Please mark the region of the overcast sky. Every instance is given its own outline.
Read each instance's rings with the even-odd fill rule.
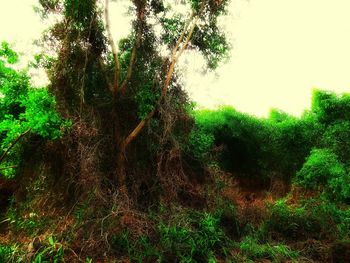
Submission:
[[[350,92],[350,0],[231,0],[230,11],[230,16],[225,18],[223,24],[230,35],[233,47],[229,61],[221,66],[215,74],[202,75],[202,59],[198,56],[192,56],[183,60],[184,64],[196,66],[187,73],[187,88],[193,99],[203,106],[210,107],[221,104],[229,104],[242,111],[261,116],[266,116],[271,107],[281,109],[295,115],[299,115],[304,109],[309,107],[312,88],[317,88],[345,92]],[[32,7],[36,0],[0,0],[0,40],[5,40],[17,43],[17,47],[21,52],[31,50],[31,41],[40,35],[45,26],[33,11]],[[113,29],[120,38],[128,32],[128,28],[125,24],[125,19],[120,19],[123,15],[122,9],[112,8],[111,15],[113,22]]]

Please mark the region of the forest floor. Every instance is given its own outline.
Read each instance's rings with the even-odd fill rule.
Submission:
[[[221,216],[218,231],[222,231],[236,244],[231,248],[230,255],[237,256],[238,260],[229,262],[259,262],[263,263],[274,262],[330,262],[349,263],[350,244],[337,244],[333,240],[313,238],[312,233],[303,233],[304,229],[300,222],[289,222],[289,216],[293,221],[295,214],[287,214],[287,221],[282,224],[282,232],[278,229],[272,229],[283,239],[273,239],[259,242],[257,235],[266,222],[276,219],[272,217],[272,210],[281,199],[285,201],[292,210],[283,210],[281,215],[277,214],[277,220],[286,220],[283,213],[293,211],[293,207],[299,207],[301,200],[313,197],[318,193],[308,192],[276,179],[270,183],[262,184],[252,180],[239,180],[231,174],[216,170],[209,172],[212,179],[208,182],[200,184],[193,183],[192,188],[187,190],[183,198],[183,202],[171,203],[169,207],[160,208],[153,215],[146,211],[141,211],[133,207],[114,207],[113,203],[120,204],[125,201],[111,199],[105,203],[95,200],[72,204],[58,202],[57,192],[40,192],[29,195],[27,199],[17,201],[22,205],[15,208],[16,200],[6,204],[8,208],[1,217],[0,228],[0,244],[16,244],[17,254],[20,249],[26,260],[18,262],[41,262],[31,260],[46,251],[42,258],[63,257],[63,249],[65,262],[121,262],[126,263],[137,262],[135,258],[130,260],[130,255],[134,257],[138,256],[147,258],[138,262],[156,262],[143,253],[148,253],[136,237],[148,236],[157,239],[156,243],[147,244],[163,253],[157,242],[164,242],[159,231],[160,226],[167,227],[168,231],[183,229],[194,234],[194,242],[207,238],[196,230],[189,228],[190,224],[208,214],[214,215],[220,208],[216,200],[223,200],[227,204],[233,204],[235,213]],[[115,241],[119,234],[130,247],[125,251],[118,251],[120,244]],[[182,234],[181,230],[172,241],[174,246],[181,250],[184,241],[177,240]],[[289,238],[283,231],[290,231],[289,224],[293,225],[292,234],[303,235]],[[216,256],[216,262],[227,262],[224,256]],[[301,253],[295,258],[289,255],[295,252]],[[93,258],[94,261],[87,261],[86,258]],[[124,233],[131,233],[128,238]],[[314,224],[313,220],[306,223]]]

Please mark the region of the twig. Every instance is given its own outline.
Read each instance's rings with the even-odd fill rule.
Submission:
[[[1,167],[0,166],[0,171],[3,170],[5,170],[13,168],[17,168],[19,166],[15,165],[11,165],[13,166]]]
[[[30,128],[24,132],[17,137],[6,150],[1,156],[0,159],[0,163],[5,159],[9,152],[18,142],[21,139],[30,132],[32,128]]]
[[[85,105],[85,93],[84,89],[85,85],[86,71],[88,61],[89,47],[90,46],[87,46],[85,54],[85,58],[83,74],[82,78],[81,91],[80,97],[81,95],[80,104],[80,114],[81,116],[83,105],[84,103]],[[88,39],[90,39],[91,34],[92,24],[94,20],[94,18],[90,20],[89,30]]]
[[[121,89],[122,94],[126,93],[125,92],[126,87],[131,78],[134,65],[136,61],[137,50],[139,47],[141,42],[142,32],[142,26],[141,26],[144,19],[144,5],[139,12],[138,15],[138,29],[136,35],[136,37],[131,56],[126,76],[121,85],[120,91]]]

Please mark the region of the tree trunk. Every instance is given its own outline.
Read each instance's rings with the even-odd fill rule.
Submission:
[[[117,151],[116,162],[116,176],[117,182],[122,194],[127,194],[126,177],[126,171],[125,167],[126,159],[126,153],[125,140],[121,140]]]

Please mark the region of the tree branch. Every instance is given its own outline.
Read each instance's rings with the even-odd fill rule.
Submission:
[[[99,57],[98,61],[99,63],[99,67],[100,65],[101,71],[102,71],[107,84],[110,91],[113,92],[113,85],[112,85],[110,80],[106,72],[104,63],[101,57]]]
[[[185,26],[184,29],[175,46],[172,52],[172,58],[164,83],[161,96],[159,100],[158,106],[165,97],[172,78],[176,63],[183,52],[187,47],[192,37],[193,33],[199,18],[198,14],[193,20],[193,13],[189,21]],[[154,115],[156,111],[156,107],[142,120],[139,123],[134,129],[126,138],[122,147],[126,148],[138,135],[142,130],[147,123]],[[188,31],[188,26],[192,24],[189,30],[189,32],[186,38],[184,43],[180,49],[179,48],[184,38],[187,31]]]
[[[130,81],[132,75],[133,67],[136,61],[136,57],[137,49],[139,48],[141,40],[141,36],[142,34],[141,29],[139,29],[137,35],[130,59],[128,68],[126,76],[121,85],[120,91],[124,94],[129,81]]]
[[[132,132],[127,136],[124,142],[124,147],[127,148],[127,147],[137,136],[142,130],[147,123],[154,115],[156,111],[156,108],[155,108],[143,119],[142,119]]]
[[[119,88],[120,70],[120,62],[118,56],[118,52],[114,42],[110,26],[109,7],[109,0],[105,0],[105,12],[106,28],[108,36],[110,46],[111,46],[112,51],[115,63],[115,71],[113,89],[113,94],[115,98],[116,96]]]
[[[124,94],[127,86],[132,76],[133,68],[136,61],[137,53],[137,49],[140,47],[142,35],[143,23],[145,23],[145,6],[146,5],[142,4],[137,8],[139,8],[137,16],[137,28],[136,37],[131,56],[126,76],[121,85],[120,89],[122,94]]]
[[[21,139],[31,131],[31,128],[27,130],[18,136],[10,145],[1,156],[0,159],[0,163],[5,159],[9,152],[18,142]]]
[[[193,33],[198,21],[199,17],[197,16],[196,16],[191,27],[186,39],[183,45],[179,51],[178,55],[176,56],[176,60],[180,57],[183,52],[187,47],[192,37]]]
[[[0,171],[3,170],[5,170],[13,168],[17,168],[19,166],[13,165],[12,166],[4,167],[0,167]]]
[[[194,16],[194,12],[193,11],[190,17],[185,25],[180,37],[179,38],[172,52],[172,58],[174,58],[175,57],[179,47],[187,31],[188,27],[190,24]]]
[[[167,73],[166,79],[165,79],[162,91],[162,97],[166,96],[166,94],[172,78],[176,63],[183,52],[187,47],[190,40],[191,40],[195,27],[196,27],[199,16],[197,16],[193,19],[194,14],[192,14],[190,19],[186,26],[185,27],[172,53],[172,58],[171,63],[169,67],[169,69]],[[189,30],[189,32],[182,47],[180,49],[181,42],[182,42],[186,32],[188,31],[188,27],[192,22],[192,25]]]

